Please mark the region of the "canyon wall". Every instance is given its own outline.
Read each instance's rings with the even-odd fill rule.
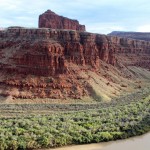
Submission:
[[[83,79],[83,77],[79,75],[82,72],[86,72],[90,70],[100,75],[100,71],[106,67],[106,74],[108,67],[117,69],[125,78],[132,78],[132,73],[127,71],[127,66],[136,66],[150,69],[150,42],[144,41],[127,39],[118,37],[113,37],[104,35],[88,33],[89,32],[82,32],[65,30],[47,29],[40,29],[10,28],[0,32],[0,84],[0,93],[7,95],[11,94],[15,97],[28,98],[42,97],[57,98],[64,98],[68,97],[75,98],[79,98],[90,94],[90,90],[86,83],[87,78]]]
[[[1,58],[0,62],[1,64],[1,69],[16,70],[17,72],[29,74],[42,75],[53,75],[61,73],[66,73],[68,69],[67,66],[68,63],[73,63],[84,66],[88,65],[95,68],[95,69],[100,67],[100,61],[103,61],[109,64],[116,65],[120,63],[124,65],[146,64],[142,67],[149,67],[149,60],[145,56],[149,57],[150,51],[150,42],[135,40],[128,39],[116,37],[111,37],[103,35],[84,32],[69,31],[48,29],[17,29],[11,29],[5,30],[0,32],[0,40]],[[123,54],[130,55],[129,57],[133,55],[138,55],[130,61],[120,60],[119,62],[118,57]],[[128,56],[125,57],[128,59]]]
[[[56,14],[50,10],[47,10],[47,11],[39,16],[39,28],[45,28],[60,29],[76,30],[79,31],[85,31],[85,25],[80,25],[78,21],[76,20],[71,19],[61,16],[60,16]]]

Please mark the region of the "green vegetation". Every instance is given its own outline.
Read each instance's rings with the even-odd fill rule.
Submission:
[[[4,116],[0,118],[0,150],[10,149],[8,150],[27,149],[46,148],[55,147],[73,144],[77,144],[92,143],[122,139],[133,136],[142,134],[150,130],[150,96],[149,96],[140,100],[129,101],[125,103],[111,103],[105,107],[101,107],[94,109],[82,110],[78,111],[56,112],[40,115],[36,114],[32,114],[23,116],[15,117],[4,117]]]

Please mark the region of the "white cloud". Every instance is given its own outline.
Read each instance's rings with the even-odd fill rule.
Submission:
[[[13,21],[3,18],[1,20],[1,24],[4,25],[0,27],[4,27],[11,26],[14,22]]]
[[[137,32],[150,32],[150,24],[148,25],[144,25],[137,27]]]
[[[96,33],[98,32],[99,33],[107,34],[113,31],[125,31],[125,27],[122,26],[117,24],[118,23],[92,23],[94,24],[90,23],[92,24],[86,26],[87,30],[88,31]]]
[[[19,7],[17,6],[21,5],[21,1],[17,0],[14,1],[10,0],[0,0],[0,7],[1,11],[4,10],[12,10],[19,9]]]

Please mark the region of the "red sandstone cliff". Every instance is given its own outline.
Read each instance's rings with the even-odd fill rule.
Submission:
[[[39,16],[39,28],[45,28],[60,29],[65,29],[74,30],[81,31],[85,31],[85,27],[84,25],[80,25],[78,21],[77,20],[73,20],[62,16],[60,16],[56,14],[50,10],[47,10],[47,11]]]
[[[113,78],[111,77],[113,73],[117,76],[122,76],[119,82],[123,82],[122,77],[129,78],[133,78],[135,74],[127,68],[134,66],[150,69],[150,42],[144,41],[133,40],[122,38],[84,32],[64,30],[46,29],[27,29],[11,28],[6,30],[0,31],[0,93],[4,95],[11,95],[15,97],[28,98],[32,98],[39,97],[43,98],[47,97],[52,98],[79,98],[83,96],[87,96],[93,94],[93,89],[88,85],[94,82],[98,85],[97,77],[95,79],[89,75],[89,71],[95,73],[95,76],[102,76],[108,84],[116,84]],[[102,91],[104,87],[100,87]]]

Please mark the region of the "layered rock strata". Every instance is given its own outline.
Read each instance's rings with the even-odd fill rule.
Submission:
[[[127,67],[130,66],[136,66],[150,69],[150,42],[144,41],[134,40],[97,34],[94,34],[86,32],[71,31],[67,30],[45,29],[40,29],[10,28],[6,30],[0,31],[0,76],[1,74],[0,83],[0,93],[4,95],[11,95],[15,97],[28,98],[32,98],[39,97],[43,98],[47,97],[52,98],[78,98],[90,95],[90,91],[86,80],[89,78],[84,78],[80,76],[80,72],[86,72],[90,70],[98,74],[106,65],[106,71],[108,67],[116,68],[124,77],[132,78],[132,72],[128,72]]]
[[[45,28],[60,29],[76,30],[79,31],[85,31],[85,25],[80,25],[78,21],[76,20],[71,19],[61,16],[60,16],[56,14],[50,10],[47,10],[47,11],[39,16],[39,28]]]

